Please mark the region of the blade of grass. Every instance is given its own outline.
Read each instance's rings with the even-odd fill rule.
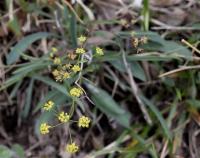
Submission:
[[[172,139],[172,135],[169,129],[167,124],[159,110],[156,108],[157,107],[150,102],[152,101],[150,101],[145,97],[141,95],[140,97],[144,103],[148,106],[155,116],[156,116],[160,123],[166,137],[170,140]]]
[[[149,0],[143,0],[143,7],[142,11],[143,19],[143,27],[144,31],[148,31],[149,29],[150,14],[149,5]]]
[[[31,105],[32,94],[33,92],[34,79],[31,79],[29,86],[26,92],[26,99],[23,111],[22,111],[21,115],[23,118],[27,118],[28,115],[30,111]]]

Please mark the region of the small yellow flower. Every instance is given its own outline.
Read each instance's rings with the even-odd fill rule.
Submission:
[[[52,73],[56,81],[60,81],[61,82],[66,79],[70,78],[70,73],[65,70],[59,70],[55,69]]]
[[[44,110],[49,111],[53,108],[54,104],[54,102],[53,101],[49,101],[45,103],[43,107]]]
[[[63,79],[67,79],[70,78],[70,73],[66,72],[63,72],[62,76],[63,74]]]
[[[53,49],[51,49],[53,53],[56,53],[58,51],[57,48],[53,47],[51,48]]]
[[[62,66],[62,70],[65,70],[70,68],[71,66],[71,64],[66,64]]]
[[[148,38],[145,36],[143,36],[140,40],[140,41],[142,44],[146,44],[148,42]]]
[[[96,54],[100,55],[104,55],[103,49],[99,47],[96,47]]]
[[[60,75],[56,76],[55,77],[56,82],[62,82],[63,80],[62,76]]]
[[[78,88],[75,87],[70,90],[70,95],[74,97],[79,97],[83,94],[83,90],[82,89],[77,87]]]
[[[82,69],[78,66],[80,65],[74,65],[72,68],[73,72],[75,72],[75,73],[80,71]]]
[[[79,43],[84,43],[86,41],[86,37],[81,35],[78,39]]]
[[[79,127],[88,128],[91,121],[89,118],[85,116],[81,116],[79,119],[78,124]]]
[[[69,121],[70,117],[71,116],[67,114],[69,113],[66,113],[62,111],[63,112],[60,112],[58,116],[58,120],[62,123],[65,123]]]
[[[40,126],[40,132],[41,134],[45,134],[49,133],[49,128],[51,128],[51,126],[46,123],[42,123]]]
[[[129,22],[125,19],[122,19],[121,18],[120,23],[122,26],[126,26],[128,23]]]
[[[136,49],[138,47],[139,43],[139,39],[137,38],[133,38],[132,40],[132,44]]]
[[[57,48],[53,47],[51,48],[50,57],[53,58],[54,57],[54,53],[56,53],[58,51]]]
[[[59,71],[56,69],[51,73],[55,76],[58,76],[59,75]]]
[[[84,48],[77,48],[76,51],[77,54],[84,54],[86,52]]]
[[[76,153],[79,149],[79,147],[74,143],[70,143],[72,144],[67,144],[66,149],[67,152],[72,153]]]
[[[54,54],[52,53],[50,53],[50,57],[53,58],[54,56]]]
[[[135,37],[136,33],[135,31],[132,31],[131,34],[132,37]]]
[[[58,65],[61,64],[61,59],[57,57],[55,57],[53,61],[54,63],[54,64]]]
[[[77,56],[77,55],[71,52],[69,53],[68,53],[67,57],[72,60],[74,60]]]

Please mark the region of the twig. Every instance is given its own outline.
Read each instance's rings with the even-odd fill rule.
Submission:
[[[79,83],[78,83],[82,76],[83,65],[84,63],[83,64],[84,55],[85,54],[81,55],[81,71],[79,71],[78,77],[75,82],[76,85],[83,90],[84,93],[86,98],[87,98],[88,101],[94,105],[95,105],[91,99],[90,99],[85,91],[80,85]]]
[[[63,0],[63,1],[70,9],[74,14],[79,22],[82,24],[84,24],[84,23],[80,18],[76,12],[71,5],[67,0]]]
[[[168,139],[164,144],[164,146],[162,150],[160,158],[165,158],[168,152],[167,145],[168,147]]]
[[[200,69],[200,65],[195,65],[197,66],[184,66],[180,68],[173,70],[170,71],[162,74],[158,76],[161,78],[162,77],[168,76],[175,73],[182,71],[184,71],[194,69]]]
[[[186,30],[184,31],[193,30],[200,30],[200,28],[191,27],[183,26],[172,26],[164,23],[160,21],[155,19],[151,19],[151,22],[157,25],[160,25],[157,27],[158,26],[152,27],[151,28],[151,29],[156,30],[168,30],[177,31],[181,31]]]
[[[115,80],[114,86],[112,92],[112,96],[113,98],[115,94],[119,83],[119,79],[118,78],[112,70],[106,65],[105,68],[113,77]]]
[[[127,71],[130,82],[130,85],[133,93],[139,105],[141,110],[144,115],[144,117],[148,124],[152,125],[152,121],[148,113],[146,108],[145,107],[145,106],[139,96],[140,94],[139,88],[138,88],[136,83],[134,79],[133,78],[132,72],[131,71],[130,66],[127,61],[126,58],[125,52],[122,49],[123,54],[122,55],[124,64]]]
[[[199,54],[200,54],[200,50],[199,50],[191,44],[185,40],[183,39],[180,41],[186,45],[191,48]]]

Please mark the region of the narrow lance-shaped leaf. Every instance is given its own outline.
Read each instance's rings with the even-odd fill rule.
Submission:
[[[21,54],[27,49],[29,45],[38,40],[42,38],[45,38],[49,36],[53,35],[53,34],[45,32],[37,32],[39,33],[32,34],[27,36],[22,39],[14,46],[9,54],[8,53],[7,60],[7,64],[11,64],[18,60]]]
[[[118,121],[121,125],[127,128],[131,127],[130,126],[130,121],[129,123],[130,115],[130,114],[120,107],[113,99],[108,93],[103,90],[98,88],[91,84],[87,83],[86,84],[86,85],[88,89],[91,94],[92,99],[97,107],[98,108],[104,113]]]

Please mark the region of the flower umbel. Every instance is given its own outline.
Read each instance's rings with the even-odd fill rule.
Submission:
[[[96,47],[96,54],[100,55],[104,55],[103,49],[99,47]]]
[[[61,59],[57,57],[55,57],[53,61],[54,63],[54,64],[58,65],[61,64]]]
[[[79,43],[84,43],[86,41],[86,37],[81,35],[78,39]]]
[[[91,121],[89,118],[85,116],[81,116],[79,119],[78,124],[79,127],[88,128]]]
[[[80,65],[74,65],[72,68],[73,72],[75,72],[75,73],[80,71],[82,69],[78,66]]]
[[[49,111],[53,108],[54,104],[54,102],[53,101],[49,101],[45,103],[43,107],[44,110]]]
[[[53,53],[57,52],[59,50],[55,47],[51,47],[53,48],[51,49]]]
[[[86,52],[84,48],[77,48],[76,51],[77,54],[84,54]]]
[[[63,72],[62,70],[62,74],[63,80],[66,79],[70,78],[70,73],[66,72]]]
[[[76,153],[79,149],[79,147],[74,143],[70,143],[72,144],[67,144],[66,149],[67,152],[72,153]]]
[[[65,123],[69,121],[70,117],[71,116],[67,114],[69,113],[66,113],[62,111],[63,112],[60,112],[58,116],[58,120],[62,123]]]
[[[46,123],[42,123],[40,126],[40,132],[41,134],[45,134],[49,133],[49,128],[51,128],[51,126]]]
[[[140,40],[141,44],[146,44],[148,42],[148,38],[145,36],[143,36]]]
[[[55,70],[54,69],[52,73],[54,76],[58,76],[59,75],[59,71],[56,69]]]
[[[75,87],[70,90],[70,95],[74,97],[79,97],[83,94],[83,90],[82,89],[77,87],[78,88]]]
[[[54,69],[52,73],[56,81],[60,81],[61,82],[66,79],[70,78],[70,73],[64,70],[60,70],[56,69],[55,70]]]

